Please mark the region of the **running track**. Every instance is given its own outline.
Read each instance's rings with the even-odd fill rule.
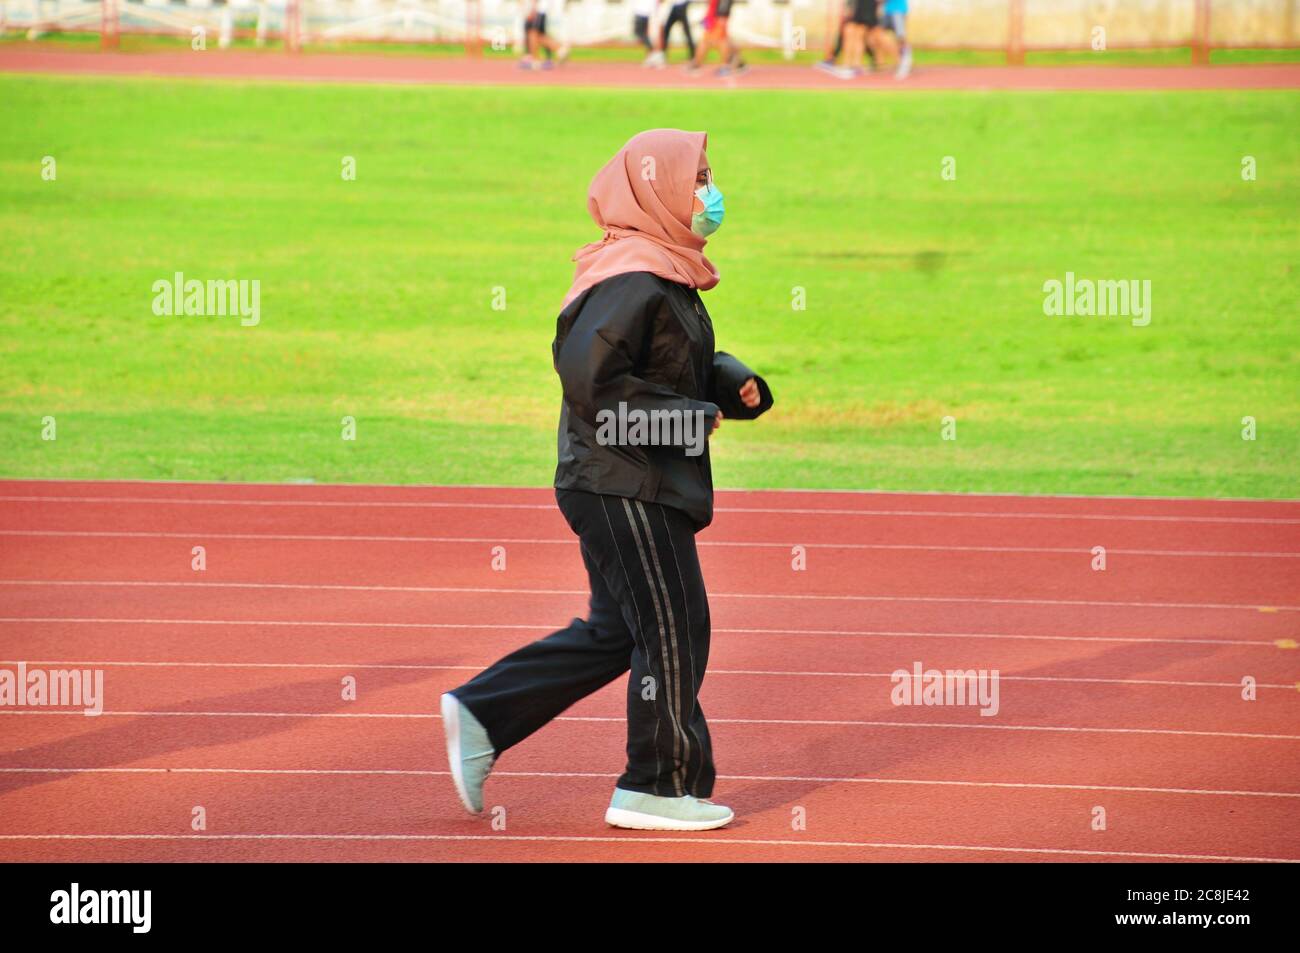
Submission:
[[[371,82],[416,84],[616,87],[880,90],[1103,90],[1300,88],[1300,64],[1139,67],[1112,66],[1014,67],[919,67],[906,82],[896,82],[888,71],[846,82],[806,67],[761,64],[742,77],[719,80],[710,69],[693,78],[677,67],[662,71],[648,70],[635,63],[570,63],[549,72],[521,71],[512,59],[437,56],[329,54],[288,55],[284,53],[228,50],[121,53],[54,49],[8,43],[0,47],[0,72],[24,72],[211,77],[319,82]]]
[[[643,834],[606,828],[602,815],[624,756],[624,684],[609,685],[506,754],[486,785],[486,805],[505,809],[504,830],[462,811],[447,775],[436,697],[506,652],[583,614],[585,578],[572,537],[545,489],[0,481],[0,663],[105,669],[105,714],[0,707],[0,860],[588,860],[967,861],[1300,860],[1300,651],[1300,502],[720,491],[717,520],[699,539],[715,617],[711,659],[700,701],[710,716],[720,775],[715,797],[738,811],[730,828],[702,834]],[[889,672],[923,666],[1000,671],[1000,711],[891,705]],[[191,569],[192,546],[206,547],[207,570]],[[206,831],[189,829],[193,806],[206,809]],[[341,678],[356,677],[357,700],[341,699]],[[1107,547],[1107,569],[1092,570],[1092,547]],[[1241,700],[1242,677],[1257,680],[1257,700]],[[792,570],[792,546],[805,546],[807,569]],[[506,570],[491,568],[492,547],[505,546]],[[1107,830],[1091,830],[1094,807],[1105,808]]]

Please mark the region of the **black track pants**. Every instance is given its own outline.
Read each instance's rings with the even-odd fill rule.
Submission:
[[[627,767],[616,785],[627,790],[673,797],[688,794],[703,798],[711,796],[716,776],[707,726],[697,699],[708,660],[710,628],[709,607],[697,555],[693,523],[682,512],[658,504],[576,491],[556,490],[557,503],[578,538],[591,587],[589,616],[508,655],[452,692],[484,726],[499,756],[581,699],[630,670],[627,697]]]
[[[695,44],[692,36],[690,24],[686,15],[686,4],[673,5],[663,26],[661,36],[661,48],[667,53],[669,35],[674,25],[680,23],[683,29],[688,50],[688,58],[693,59],[695,55]]]

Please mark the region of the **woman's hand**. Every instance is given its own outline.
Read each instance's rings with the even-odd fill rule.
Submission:
[[[751,376],[738,391],[741,400],[747,407],[756,407],[761,401],[761,396],[755,380]],[[711,434],[720,428],[724,415],[720,409],[714,420]]]

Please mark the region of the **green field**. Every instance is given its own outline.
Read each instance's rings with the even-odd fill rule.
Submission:
[[[548,351],[576,246],[599,237],[584,210],[589,177],[630,134],[653,125],[709,130],[711,161],[729,211],[709,250],[724,279],[707,297],[720,342],[768,377],[778,405],[760,422],[726,424],[714,442],[717,485],[1300,497],[1300,93],[1288,92],[1107,94],[759,92],[318,86],[0,76],[0,327],[0,476],[538,484],[550,482],[559,394]],[[1070,271],[1081,278],[1150,280],[1151,324],[1135,328],[1128,317],[1046,317],[1043,284]],[[152,283],[178,272],[189,278],[260,280],[260,324],[242,328],[237,317],[155,316]],[[357,440],[341,440],[342,417],[356,418]],[[955,417],[957,440],[940,439],[942,417]],[[1242,181],[1242,156],[1255,157],[1257,180]],[[356,181],[341,178],[342,157],[356,157]],[[1242,417],[1256,418],[1257,440],[1242,440]],[[56,418],[57,440],[41,439],[44,417]],[[55,157],[57,179],[42,179],[42,157]],[[943,157],[955,157],[956,179],[941,178]],[[794,288],[806,290],[806,311],[791,308]],[[494,288],[505,288],[506,309],[493,310]]]

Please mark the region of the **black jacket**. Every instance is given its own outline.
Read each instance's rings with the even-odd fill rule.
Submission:
[[[715,352],[712,324],[697,291],[644,271],[613,276],[589,288],[558,315],[553,361],[562,383],[563,399],[558,431],[558,462],[554,486],[657,502],[684,511],[701,530],[713,520],[713,491],[707,439],[720,408],[725,420],[754,419],[772,406],[773,398],[765,381],[728,353]],[[703,447],[698,455],[687,452],[700,446],[682,427],[671,434],[672,444],[644,445],[614,442],[597,439],[602,425],[618,412],[622,403],[626,412],[702,412]],[[755,378],[762,399],[756,408],[744,407],[737,391],[750,376]]]

